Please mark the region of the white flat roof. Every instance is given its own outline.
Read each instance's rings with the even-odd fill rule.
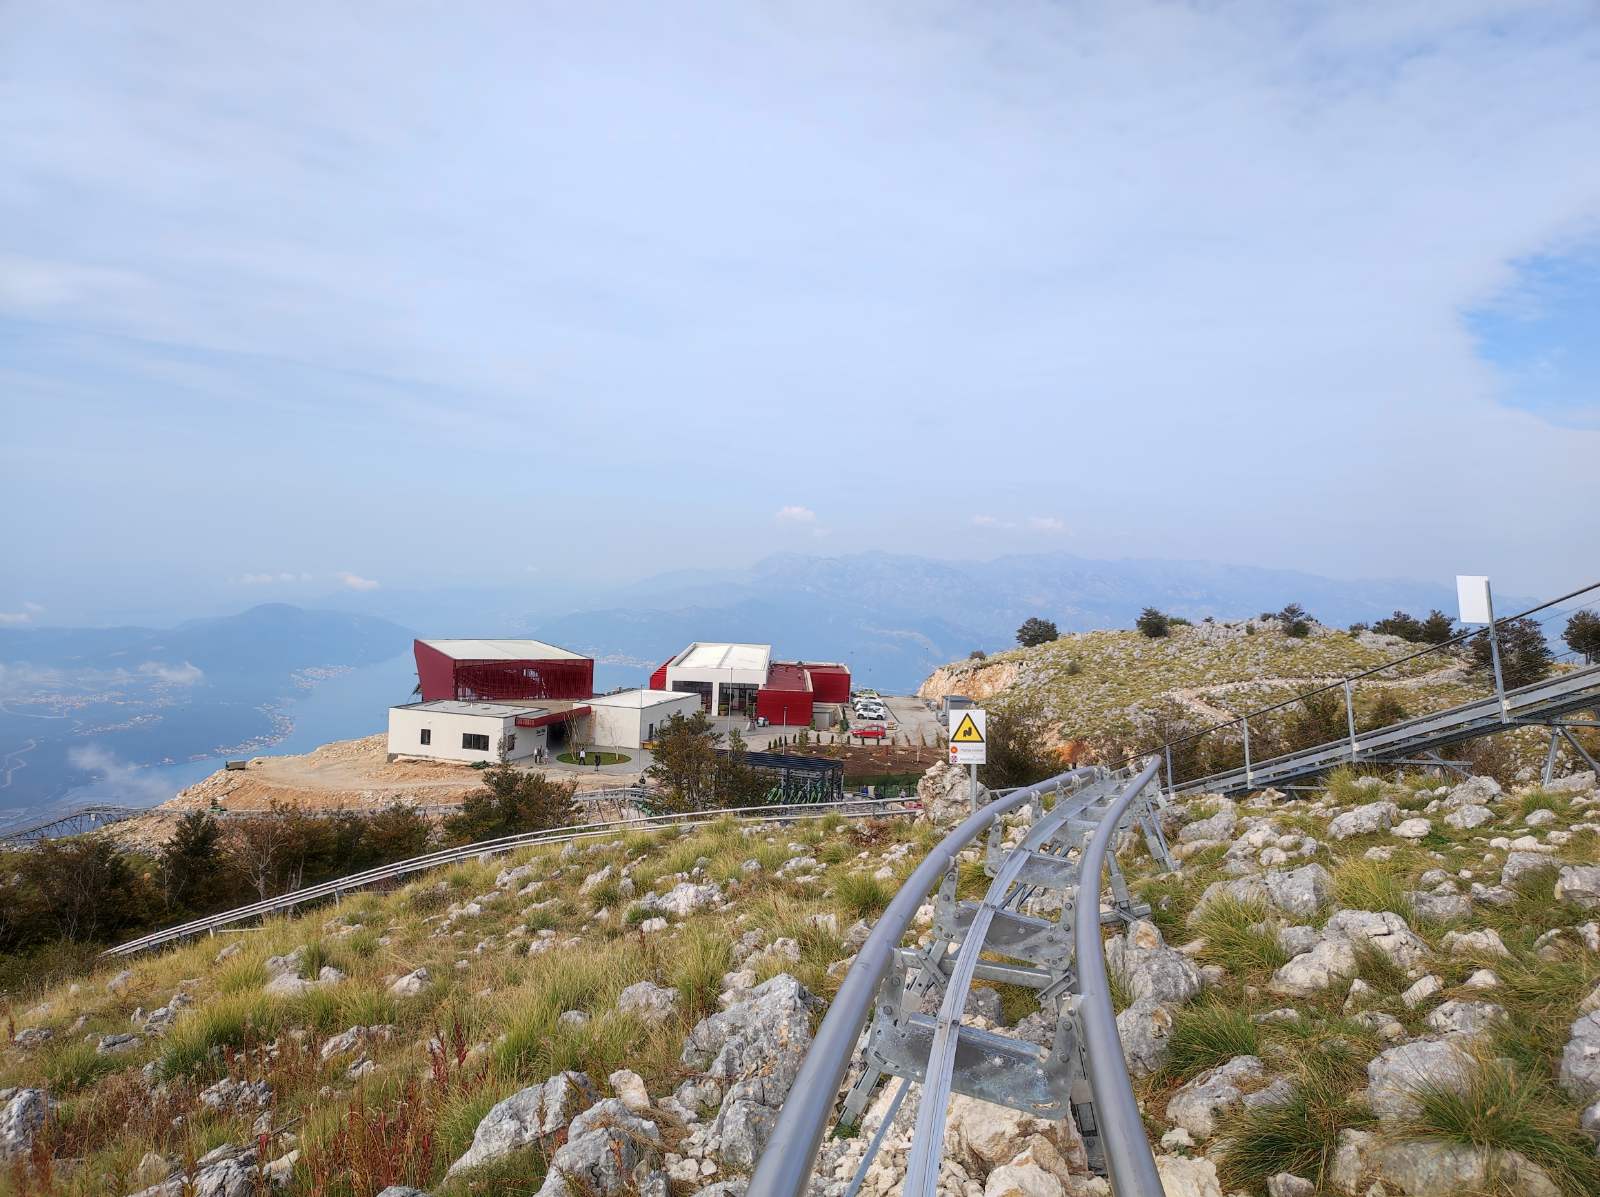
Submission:
[[[729,669],[766,671],[770,661],[771,646],[761,644],[694,642],[672,664],[677,667],[700,669]]]
[[[528,659],[541,660],[565,659],[584,660],[588,657],[535,639],[435,639],[420,642],[456,660],[517,660]]]
[[[697,694],[673,691],[646,689],[636,689],[615,694],[593,697],[586,700],[587,705],[637,709],[643,709],[675,701],[690,699],[698,703],[700,700]]]
[[[545,708],[492,703],[442,699],[397,706],[390,709],[437,712],[445,714],[472,716],[502,719],[506,718],[534,716],[546,713]]]

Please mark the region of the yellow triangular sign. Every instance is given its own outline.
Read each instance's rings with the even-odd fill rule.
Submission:
[[[976,744],[983,743],[983,737],[972,717],[968,714],[964,716],[951,737],[951,743],[957,743]]]

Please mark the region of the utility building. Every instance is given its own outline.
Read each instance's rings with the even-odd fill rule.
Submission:
[[[704,710],[716,716],[759,718],[774,726],[810,727],[815,714],[815,703],[841,704],[849,701],[850,675],[848,668],[840,663],[785,662],[772,660],[771,645],[736,643],[695,642],[659,667],[650,679],[651,689],[697,694]]]
[[[387,749],[390,756],[413,756],[472,763],[497,761],[502,747],[508,760],[521,760],[533,756],[537,749],[548,746],[548,726],[566,717],[566,712],[553,712],[538,707],[445,699],[428,701],[390,708]]]
[[[593,693],[594,662],[591,658],[533,639],[436,639],[414,641],[414,651],[422,701],[452,700],[467,701],[585,700]]]
[[[649,689],[641,689],[590,698],[586,704],[590,710],[589,741],[599,746],[638,749],[646,742],[654,739],[660,729],[675,715],[689,716],[702,709],[698,694]]]

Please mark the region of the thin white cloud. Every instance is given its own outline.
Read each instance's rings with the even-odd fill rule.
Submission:
[[[129,805],[142,806],[155,804],[170,798],[175,791],[172,785],[123,760],[110,750],[99,744],[71,747],[67,753],[68,762],[78,769],[96,774],[98,783],[111,791],[111,796]]]
[[[244,573],[238,580],[242,585],[261,585],[286,584],[310,580],[310,575],[287,572],[261,572],[257,573]]]
[[[1065,522],[1055,516],[1032,516],[1028,521],[1029,527],[1036,531],[1051,533],[1064,533],[1067,529]]]
[[[18,626],[30,623],[32,619],[32,613],[27,611],[19,612],[0,612],[0,626]]]
[[[23,606],[25,611],[36,614],[44,612],[46,609],[43,605],[36,602],[28,601],[24,601]]]
[[[181,665],[150,661],[142,664],[139,668],[140,673],[165,683],[175,685],[196,685],[204,679],[204,674],[201,669],[186,661]]]
[[[342,585],[349,589],[359,591],[371,591],[380,588],[380,582],[349,572],[341,572],[337,576]]]
[[[780,508],[775,514],[774,519],[781,523],[814,524],[817,519],[816,513],[807,507],[799,505],[787,505]]]
[[[1016,526],[1013,522],[988,514],[974,514],[970,521],[974,527],[997,529],[1010,529]]]

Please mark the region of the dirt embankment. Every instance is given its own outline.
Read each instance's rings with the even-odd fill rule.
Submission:
[[[303,755],[262,756],[249,759],[245,770],[218,770],[147,814],[112,826],[107,832],[126,844],[152,848],[165,841],[177,820],[186,812],[216,806],[231,812],[267,811],[275,805],[309,810],[379,810],[397,804],[431,808],[458,804],[481,784],[481,773],[465,764],[411,759],[387,760],[386,735],[378,734],[360,739],[332,742]],[[613,772],[595,776],[573,770],[551,769],[551,776],[577,779],[581,790],[630,784],[636,779]]]

